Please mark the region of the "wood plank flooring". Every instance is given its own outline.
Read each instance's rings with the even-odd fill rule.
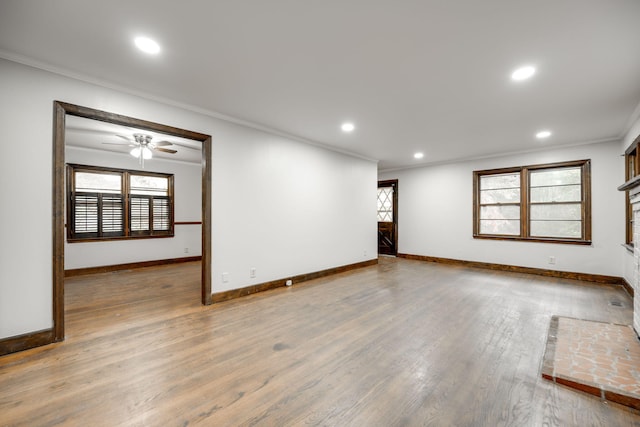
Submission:
[[[199,262],[69,278],[65,281],[67,336],[65,342],[0,358],[0,426],[299,426],[640,426],[640,413],[541,379],[540,368],[551,315],[630,324],[631,310],[609,305],[610,300],[624,300],[627,308],[633,304],[620,287],[382,257],[378,265],[205,307],[200,305]]]

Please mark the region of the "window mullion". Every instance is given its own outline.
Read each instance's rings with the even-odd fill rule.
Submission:
[[[124,171],[122,175],[122,192],[124,200],[124,236],[131,236],[130,223],[130,211],[131,207],[130,202],[130,176],[128,172]]]
[[[481,208],[480,193],[480,181],[481,177],[478,173],[474,171],[473,176],[473,236],[475,237],[480,234],[480,212]]]
[[[103,218],[103,194],[98,192],[97,197],[97,206],[98,204],[97,211],[97,220],[98,236],[102,238],[103,232],[102,222]]]
[[[154,196],[150,196],[149,199],[149,203],[148,207],[149,213],[148,212],[149,224],[149,234],[153,234],[155,230],[154,227]]]
[[[68,228],[67,233],[67,238],[75,237],[76,229],[75,223],[77,214],[76,211],[76,192],[70,190],[68,199],[67,204],[67,223],[68,221],[67,228]]]
[[[588,161],[582,166],[581,175],[581,184],[582,214],[582,239],[590,241],[592,236],[591,235],[591,188],[590,161]]]
[[[530,199],[529,182],[529,169],[525,167],[521,169],[521,178],[520,176],[521,187],[521,237],[525,238],[529,237],[529,215],[529,203]]]

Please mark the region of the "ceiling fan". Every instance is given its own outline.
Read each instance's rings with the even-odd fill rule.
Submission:
[[[177,153],[177,150],[166,148],[165,147],[176,145],[191,149],[195,149],[189,146],[167,141],[162,141],[152,142],[152,136],[147,134],[135,133],[132,140],[130,137],[119,135],[114,135],[128,142],[103,142],[103,144],[110,145],[126,145],[133,147],[130,152],[131,155],[139,159],[139,163],[144,169],[144,160],[151,159],[153,151],[162,152],[173,154]]]

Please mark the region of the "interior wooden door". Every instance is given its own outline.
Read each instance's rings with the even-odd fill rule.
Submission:
[[[397,256],[397,221],[398,181],[396,180],[378,181],[377,204],[378,230],[378,254]]]

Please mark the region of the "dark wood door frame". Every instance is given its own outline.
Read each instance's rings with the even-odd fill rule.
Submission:
[[[199,141],[202,143],[202,253],[201,302],[205,305],[212,304],[211,284],[211,136],[147,121],[58,101],[54,101],[53,142],[53,253],[53,328],[52,341],[56,342],[64,340],[64,240],[66,235],[64,226],[65,218],[65,130],[66,116],[70,115],[152,131]]]
[[[378,181],[378,188],[383,187],[393,187],[393,200],[392,198],[393,206],[393,210],[392,214],[393,218],[393,248],[395,249],[393,255],[397,255],[398,249],[398,185],[398,179],[388,180]]]

